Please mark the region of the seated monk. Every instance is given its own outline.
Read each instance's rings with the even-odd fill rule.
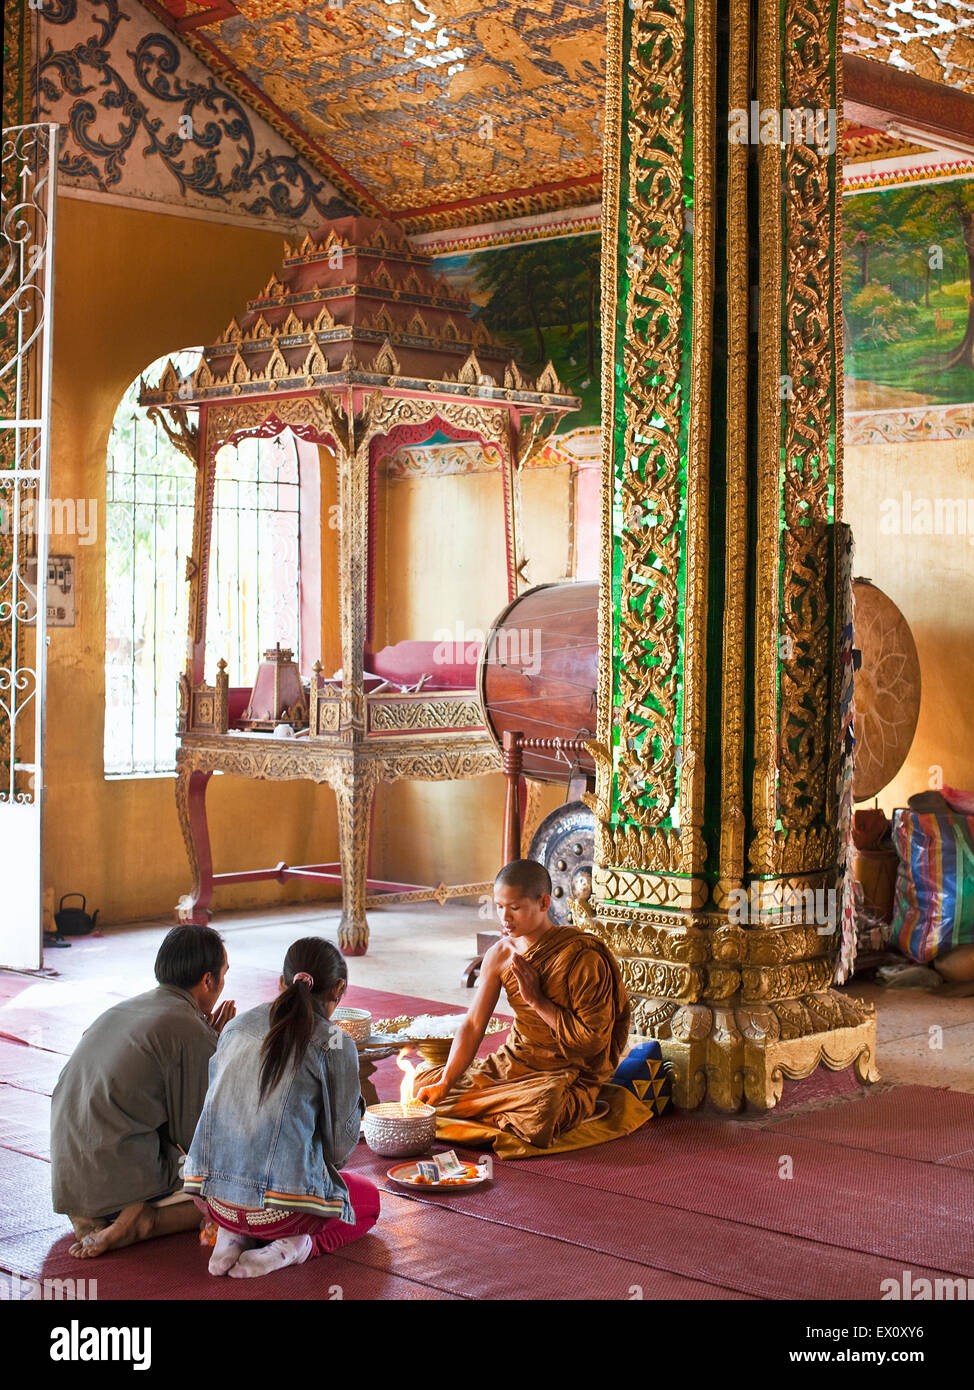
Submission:
[[[555,926],[549,919],[551,880],[544,866],[532,860],[516,860],[502,869],[495,880],[494,899],[503,938],[484,955],[477,997],[455,1037],[445,1067],[421,1069],[415,1081],[417,1099],[435,1106],[439,1115],[508,1131],[535,1147],[548,1148],[557,1137],[592,1117],[601,1086],[612,1077],[628,1040],[630,1008],[617,963],[606,946],[595,937],[572,926]],[[474,1060],[503,985],[516,1018],[507,1042],[487,1059]]]
[[[223,1026],[236,1014],[233,1000],[216,1007],[228,968],[222,937],[210,927],[183,925],[169,931],[154,962],[158,988],[111,1007],[90,1025],[60,1075],[51,1098],[51,1168],[54,1211],[69,1215],[77,1238],[68,1253],[86,1259],[138,1241],[199,1227],[199,1214],[188,1193],[183,1193],[179,1164],[193,1137],[207,1091],[208,1068]]]

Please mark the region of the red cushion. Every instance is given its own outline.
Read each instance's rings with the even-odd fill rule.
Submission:
[[[243,717],[251,696],[252,687],[228,687],[228,724],[230,728],[238,727]]]
[[[953,811],[966,816],[974,815],[974,793],[960,790],[945,786],[941,790],[944,797]]]
[[[476,671],[482,645],[478,642],[458,643],[406,640],[372,654],[366,652],[365,665],[368,670],[399,685],[415,685],[424,674],[430,677],[424,686],[423,690],[448,689],[474,689],[476,682]]]

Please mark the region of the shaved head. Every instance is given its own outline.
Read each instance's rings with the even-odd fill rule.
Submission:
[[[550,876],[544,866],[535,860],[527,859],[520,859],[511,862],[502,868],[495,878],[494,888],[505,887],[521,893],[525,898],[539,899],[543,896],[551,894],[552,888]]]

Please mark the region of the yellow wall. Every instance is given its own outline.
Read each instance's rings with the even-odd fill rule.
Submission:
[[[454,640],[459,623],[462,634],[484,633],[507,601],[502,475],[498,471],[404,479],[380,478],[376,519],[375,650],[404,640],[437,641]]]
[[[280,264],[283,242],[278,235],[62,198],[58,207],[53,381],[52,498],[97,498],[98,543],[81,546],[75,537],[51,536],[51,551],[77,556],[77,619],[75,628],[53,628],[50,634],[46,730],[45,884],[57,894],[81,890],[105,922],[170,914],[178,897],[190,888],[186,856],[176,816],[172,776],[106,782],[103,771],[105,624],[105,468],[108,437],[118,400],[139,372],[163,353],[213,339]],[[329,860],[337,857],[334,800],[329,790],[302,783],[279,785],[214,776],[207,795],[216,870]],[[239,885],[219,891],[217,902],[225,907],[303,898],[320,892],[313,883]]]
[[[380,487],[376,523],[381,545],[376,588],[376,648],[405,639],[433,641],[439,630],[454,640],[458,624],[465,635],[483,636],[508,602],[503,522],[502,480],[498,472],[388,481]],[[383,877],[414,884],[490,882],[500,866],[505,783],[499,775],[451,783],[397,783],[377,789],[374,820],[374,864],[381,864]],[[522,547],[530,562],[526,571],[531,585],[563,578],[568,559],[569,471],[568,467],[530,470],[522,480]],[[545,813],[565,800],[565,787],[550,787],[542,792]]]
[[[920,499],[965,499],[974,496],[974,440],[849,447],[845,453],[845,518],[854,530],[856,575],[870,579],[898,605],[911,629],[918,651],[922,690],[919,720],[911,750],[900,773],[878,796],[879,805],[888,813],[905,804],[908,796],[936,784],[936,769],[942,769],[943,784],[974,790],[974,718],[970,694],[974,688],[974,534],[922,535],[889,532],[897,514],[902,515],[904,493],[914,502]]]
[[[567,463],[556,467],[528,468],[521,478],[522,500],[522,533],[520,539],[522,552],[529,558],[524,572],[530,586],[562,579],[571,572],[572,560],[569,544],[571,532],[568,524],[571,508],[571,469]]]

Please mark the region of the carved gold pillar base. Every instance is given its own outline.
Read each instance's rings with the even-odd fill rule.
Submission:
[[[672,1064],[674,1106],[688,1110],[705,1103],[732,1112],[746,1104],[767,1111],[781,1099],[784,1079],[805,1079],[821,1064],[836,1071],[853,1065],[861,1082],[877,1081],[875,1007],[831,988],[836,937],[804,924],[744,928],[717,912],[680,915],[661,911],[646,915],[604,904],[601,915],[588,902],[572,904],[574,924],[597,935],[615,953],[632,1005],[633,1040],[649,1037],[659,1041],[664,1057]]]
[[[637,1000],[637,1016],[651,1020],[642,1035],[658,1038],[665,1059],[672,1064],[673,1103],[677,1108],[692,1109],[706,1102],[724,1111],[737,1111],[745,1104],[770,1111],[781,1098],[785,1078],[806,1079],[820,1064],[836,1071],[852,1066],[863,1083],[878,1081],[876,1066],[876,1024],[874,1006],[829,990],[801,997],[760,1004],[737,1002],[678,1004],[663,1000]]]

